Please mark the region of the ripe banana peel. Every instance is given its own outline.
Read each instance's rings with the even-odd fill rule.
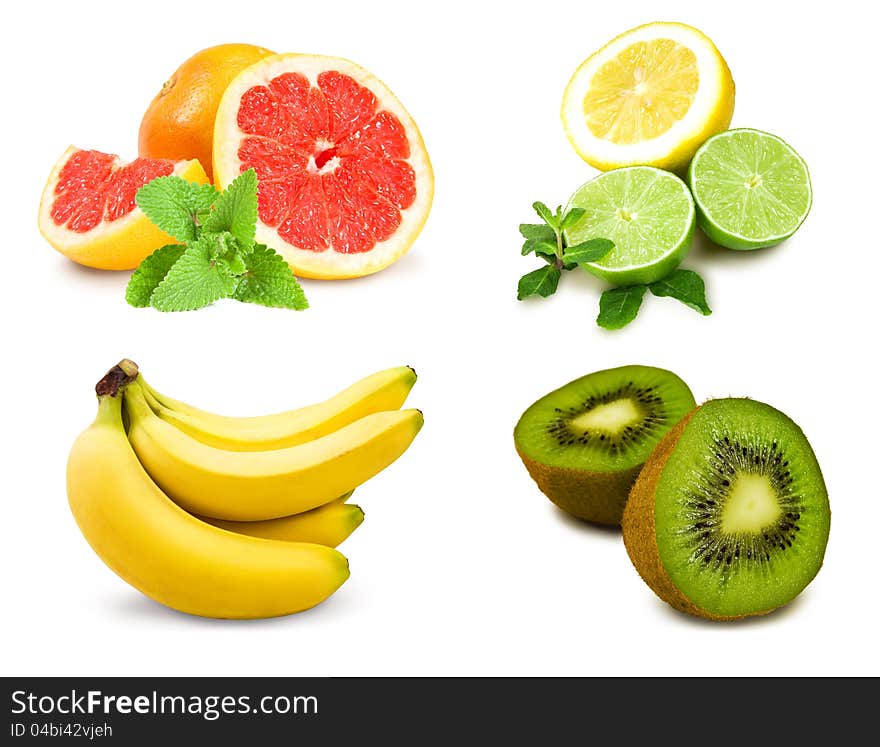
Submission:
[[[255,537],[293,542],[307,542],[336,547],[340,544],[363,522],[364,513],[358,505],[343,503],[344,499],[340,499],[303,513],[276,519],[262,521],[240,522],[201,517],[203,521],[226,530]]]
[[[262,539],[226,531],[194,518],[164,495],[143,469],[128,440],[123,426],[121,393],[100,395],[97,419],[74,442],[67,466],[67,485],[70,508],[85,538],[106,564],[131,585],[162,604],[190,614],[223,618],[257,618],[291,614],[317,605],[339,588],[349,576],[347,559],[337,551],[323,545]]]
[[[151,409],[140,386],[135,382],[125,388],[124,404],[129,420],[128,438],[138,458],[154,481],[179,505],[193,514],[232,521],[261,521],[300,513],[332,501],[366,481],[396,460],[409,446],[423,424],[422,412],[412,409],[370,414],[330,434],[297,446],[258,452],[240,452],[218,449],[195,439],[158,417]]]
[[[368,415],[401,408],[416,381],[416,372],[406,365],[377,372],[360,380],[324,402],[285,412],[255,417],[228,417],[205,411],[157,392],[140,376],[138,380],[151,407],[159,417],[194,438],[216,448],[237,451],[260,451],[284,448],[305,443],[327,435]]]
[[[415,381],[415,372],[406,367],[389,369],[362,380],[325,402],[294,411],[255,418],[229,418],[202,411],[153,391],[139,375],[137,365],[125,359],[96,385],[99,403],[97,419],[75,441],[68,460],[67,485],[70,508],[84,536],[101,559],[124,580],[158,602],[189,614],[222,618],[255,618],[285,615],[315,606],[335,592],[349,576],[347,559],[334,549],[364,520],[361,508],[345,503],[354,488],[398,458],[411,443],[424,421],[420,410],[398,410]]]

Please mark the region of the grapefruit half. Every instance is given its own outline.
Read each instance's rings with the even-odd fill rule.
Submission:
[[[299,276],[326,279],[358,277],[379,271],[400,258],[412,246],[430,212],[433,193],[433,175],[428,155],[415,122],[387,87],[362,67],[341,58],[299,54],[269,56],[241,72],[224,92],[215,121],[213,163],[215,182],[224,189],[241,172],[254,167],[259,181],[257,240],[280,252]]]
[[[166,244],[177,243],[175,239],[156,227],[136,205],[135,194],[139,188],[158,176],[177,175],[191,182],[208,183],[207,176],[197,160],[179,161],[140,158],[125,164],[117,156],[93,150],[83,150],[70,146],[55,164],[44,189],[40,205],[38,224],[42,234],[53,247],[73,261],[89,267],[108,270],[126,270],[136,268],[145,257]]]

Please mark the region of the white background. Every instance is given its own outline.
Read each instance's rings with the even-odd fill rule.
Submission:
[[[178,2],[24,4],[3,31],[3,264],[2,469],[3,675],[69,675],[686,675],[878,674],[876,533],[878,529],[876,311],[877,245],[876,40],[863,3],[838,2],[820,13],[808,2],[795,11],[766,2],[487,3],[333,2],[193,4]],[[395,266],[366,280],[306,283],[312,310],[296,313],[225,302],[203,311],[175,315],[131,308],[122,301],[127,274],[82,270],[53,252],[35,229],[39,195],[53,163],[69,144],[135,156],[139,121],[150,99],[181,61],[203,47],[230,41],[351,57],[385,80],[419,123],[436,170],[433,214],[413,251]],[[63,475],[68,448],[94,415],[93,385],[108,367],[124,356],[134,358],[157,389],[209,409],[238,415],[275,411],[322,399],[368,372],[408,362],[420,372],[410,403],[426,412],[426,426],[406,456],[355,493],[368,519],[341,548],[351,561],[352,577],[334,597],[314,610],[286,618],[247,623],[187,617],[153,603],[115,577],[88,548],[67,508]],[[542,394],[584,373],[626,363],[658,364],[682,375],[698,398],[744,394],[772,404],[796,419],[810,439],[825,473],[834,515],[824,570],[794,604],[764,619],[715,625],[686,617],[661,603],[636,575],[617,532],[577,523],[551,506],[527,476],[513,449],[512,428],[522,410]],[[532,200],[560,203],[593,173],[566,141],[558,115],[563,87],[581,60],[617,33],[650,20],[681,20],[706,31],[726,57],[738,85],[734,125],[767,129],[789,140],[810,165],[815,195],[812,213],[797,237],[774,249],[740,254],[697,244],[684,264],[704,274],[714,314],[706,319],[670,299],[646,298],[639,320],[623,331],[606,333],[594,326],[601,283],[569,273],[555,298],[517,303],[516,278],[538,265],[519,255],[518,222],[529,221]]]

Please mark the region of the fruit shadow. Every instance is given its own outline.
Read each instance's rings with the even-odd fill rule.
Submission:
[[[692,248],[681,264],[682,269],[693,269],[705,276],[713,269],[719,267],[735,268],[769,261],[778,252],[785,251],[787,240],[775,246],[756,250],[731,250],[720,246],[711,241],[701,230],[696,229]],[[612,287],[604,281],[584,271],[567,273],[566,282],[570,287],[577,286],[584,290],[599,294]]]
[[[551,506],[550,509],[555,515],[557,520],[568,527],[591,535],[595,537],[606,538],[611,542],[621,543],[621,531],[620,527],[594,523],[577,518],[569,514],[563,510],[555,506]]]
[[[715,621],[681,612],[659,599],[655,599],[659,613],[677,622],[701,628],[750,627],[757,627],[779,623],[793,615],[802,604],[807,592],[804,592],[787,604],[765,615],[753,616],[730,621]]]
[[[400,283],[417,282],[424,278],[429,270],[423,255],[414,251],[407,254],[399,260],[378,272],[359,277],[338,279],[322,279],[298,278],[307,293],[313,289],[328,288],[343,289],[347,292],[354,287],[367,287],[374,286],[379,289],[387,283],[389,278],[397,278]]]
[[[143,622],[176,625],[184,625],[201,628],[214,627],[249,627],[253,626],[268,627],[294,624],[298,621],[305,623],[329,614],[338,615],[346,606],[345,595],[336,594],[319,605],[298,613],[274,617],[249,619],[233,619],[202,617],[178,611],[163,605],[145,596],[136,593],[117,597],[111,606],[112,611],[127,618]]]
[[[92,283],[102,283],[108,286],[113,286],[124,287],[127,283],[130,276],[130,271],[110,271],[97,269],[80,265],[72,261],[60,261],[58,273],[66,279],[72,279]]]
[[[682,264],[686,269],[691,263],[701,270],[707,270],[713,267],[755,264],[769,260],[775,253],[785,249],[786,241],[771,247],[755,250],[731,250],[714,243],[700,230],[695,230],[692,248]]]

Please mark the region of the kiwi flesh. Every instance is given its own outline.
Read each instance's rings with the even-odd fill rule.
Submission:
[[[678,376],[666,370],[647,366],[633,365],[596,372],[572,381],[538,400],[525,411],[514,429],[515,446],[529,473],[543,493],[557,506],[578,518],[598,523],[619,526],[627,496],[645,461],[661,438],[696,404],[690,389]]]
[[[623,538],[629,555],[638,572],[655,593],[678,610],[713,620],[731,620],[769,612],[793,600],[813,579],[822,565],[830,528],[830,511],[826,487],[815,454],[800,428],[782,412],[752,399],[714,399],[688,413],[658,444],[633,487],[622,518]]]

